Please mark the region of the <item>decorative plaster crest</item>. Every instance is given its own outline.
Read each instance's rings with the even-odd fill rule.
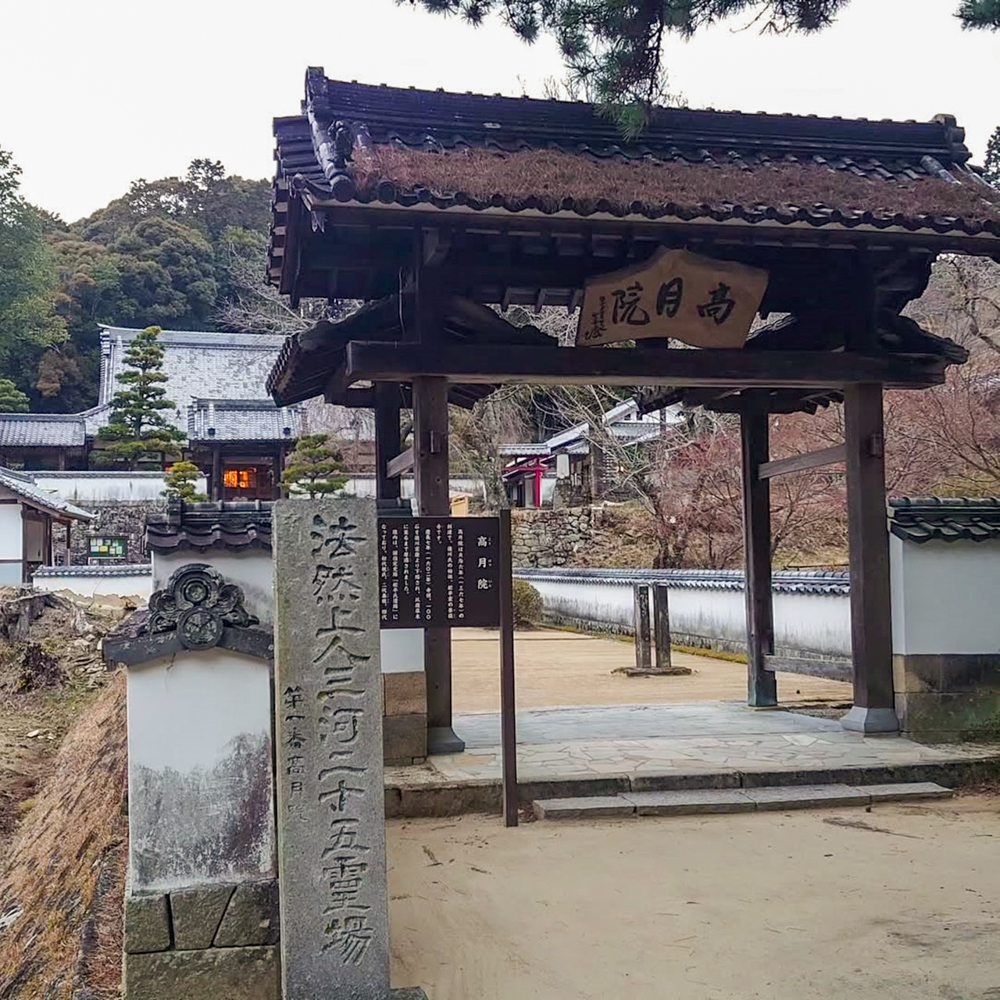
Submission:
[[[243,591],[238,585],[226,582],[219,572],[207,564],[193,563],[179,568],[171,577],[166,587],[152,595],[149,602],[149,616],[146,629],[148,634],[175,632],[182,646],[193,651],[214,648],[222,638],[225,626],[244,628],[259,624],[259,619],[245,611]]]

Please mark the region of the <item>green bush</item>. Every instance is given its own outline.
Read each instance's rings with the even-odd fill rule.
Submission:
[[[526,581],[515,579],[513,583],[513,608],[515,627],[520,628],[532,628],[542,621],[543,613],[543,602],[538,590]]]

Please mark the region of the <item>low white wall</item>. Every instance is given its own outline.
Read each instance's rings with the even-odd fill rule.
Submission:
[[[0,508],[0,585],[21,585],[23,571],[22,560],[23,544],[21,506],[17,503],[1,503]]]
[[[63,499],[85,506],[87,502],[118,501],[127,502],[163,500],[164,478],[162,474],[153,472],[37,472],[32,474],[38,488],[51,492]],[[202,476],[197,479],[195,487],[198,492],[207,493],[206,479]]]
[[[776,651],[789,655],[814,654],[823,658],[851,656],[849,596],[845,593],[787,592],[778,585],[773,594]],[[745,596],[742,589],[732,586],[691,585],[682,580],[668,581],[671,632],[681,641],[713,648],[743,649],[746,642]],[[541,571],[517,573],[539,590],[547,615],[630,631],[634,620],[633,587],[640,580],[560,576],[560,572]]]
[[[375,476],[351,476],[342,490],[345,494],[362,498],[374,498],[376,494]],[[448,482],[451,493],[466,492],[479,499],[483,498],[483,481],[475,478],[453,478]],[[550,503],[553,497],[557,479],[553,477],[542,477],[542,503]],[[411,477],[402,477],[401,482],[401,492],[403,499],[412,499],[415,495],[415,480]]]
[[[101,567],[80,566],[72,568],[72,573],[63,567],[54,572],[40,572],[33,576],[33,589],[49,592],[67,592],[84,599],[117,598],[130,599],[139,604],[147,603],[152,590],[152,575],[147,566],[146,572],[110,575],[99,573]]]
[[[890,540],[893,646],[894,653],[906,655],[931,654],[987,654],[1000,652],[1000,616],[996,610],[1000,588],[1000,540],[950,542],[933,540],[920,544],[904,541],[893,535]]]
[[[128,699],[130,871],[131,891],[165,891],[204,884],[251,881],[276,875],[271,752],[271,700],[269,664],[218,648],[199,653],[188,651],[128,668]]]

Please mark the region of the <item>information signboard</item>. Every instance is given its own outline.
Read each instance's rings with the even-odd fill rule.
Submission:
[[[501,536],[499,519],[487,517],[392,517],[378,519],[378,546],[380,589],[380,624],[382,628],[432,628],[495,627],[500,624],[500,570]]]

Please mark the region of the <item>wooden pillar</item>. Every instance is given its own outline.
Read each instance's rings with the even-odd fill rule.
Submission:
[[[635,663],[635,672],[649,672],[652,666],[651,655],[650,612],[650,586],[645,584],[636,584],[633,591],[634,605]]]
[[[222,478],[223,474],[222,467],[221,448],[217,445],[215,445],[212,452],[212,464],[210,496],[213,501],[219,501],[223,499],[223,491]]]
[[[669,616],[669,591],[667,583],[657,583],[652,586],[653,620],[654,650],[654,666],[659,670],[672,671],[671,655],[671,642]]]
[[[401,476],[389,477],[387,471],[388,462],[401,452],[400,415],[401,404],[399,384],[379,382],[375,384],[376,482],[376,495],[378,499],[389,499],[398,500],[401,496]]]
[[[899,731],[894,706],[888,537],[885,504],[884,449],[882,386],[878,384],[845,385],[844,414],[845,418],[847,493],[849,535],[850,591],[854,696],[854,706],[841,722],[846,729],[868,733],[890,733]]]
[[[415,377],[412,384],[414,427],[414,467],[418,516],[450,516],[449,488],[447,379],[440,377]],[[465,744],[455,736],[452,727],[452,673],[450,628],[425,629],[424,658],[427,694],[428,754],[461,752]]]
[[[767,411],[754,409],[743,412],[741,416],[745,581],[748,671],[748,704],[753,707],[769,707],[777,705],[776,679],[774,672],[767,670],[766,657],[773,653],[773,627],[770,501],[769,481],[758,476],[759,466],[769,460],[769,432]]]

